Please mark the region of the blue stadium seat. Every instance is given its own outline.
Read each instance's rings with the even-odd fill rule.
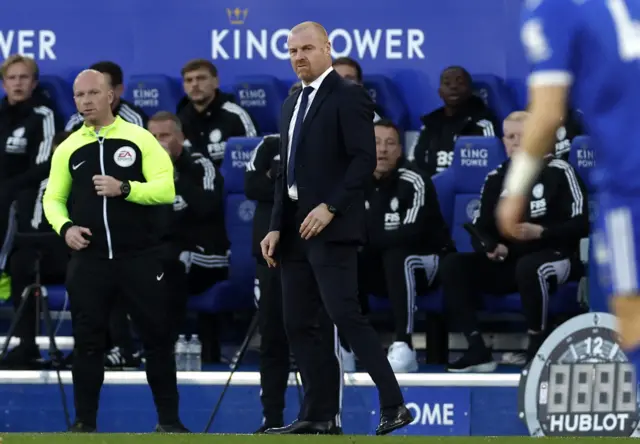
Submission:
[[[66,288],[62,285],[47,285],[46,287],[48,298],[48,305],[49,309],[54,311],[69,310],[69,304],[67,299]]]
[[[483,99],[483,100],[496,115],[501,122],[508,114],[516,109],[515,101],[512,95],[512,91],[502,79],[494,75],[473,75],[473,89],[474,93]]]
[[[225,155],[223,162],[222,173],[225,179],[225,220],[227,232],[231,245],[229,280],[218,283],[204,293],[190,297],[188,306],[190,310],[213,313],[254,308],[254,294],[255,261],[252,254],[252,235],[253,217],[255,210],[255,203],[247,199],[244,194],[244,177],[246,163],[249,159],[253,150],[261,139],[257,138],[230,138],[226,146]]]
[[[401,98],[400,94],[395,85],[389,78],[381,75],[369,75],[364,78],[364,86],[369,92],[372,98],[381,109],[385,117],[391,120],[402,129],[407,129],[409,126],[409,115],[408,110]]]
[[[591,178],[592,170],[595,165],[595,155],[594,150],[590,148],[590,140],[589,136],[578,136],[573,139],[569,156],[569,161],[574,167],[577,173],[584,182],[588,192],[589,200],[590,221],[594,223],[597,213],[597,203],[595,191]]]
[[[165,75],[149,74],[151,75],[134,75],[130,77],[127,84],[124,99],[143,109],[149,117],[159,111],[166,111],[175,112],[177,104],[181,97],[181,92],[178,85],[175,80]]]
[[[259,76],[245,76],[237,77],[234,89],[238,104],[246,110],[252,117],[258,126],[260,132],[266,134],[279,132],[279,122],[280,110],[283,102],[287,95],[288,87],[280,80],[273,76],[267,75],[261,75]]]
[[[40,75],[39,84],[43,91],[55,104],[64,121],[68,120],[70,116],[76,112],[76,108],[73,98],[73,93],[71,85],[66,82],[61,77],[50,75]]]
[[[462,252],[473,251],[469,235],[463,227],[464,223],[472,221],[480,204],[480,192],[487,174],[495,168],[507,158],[501,140],[494,137],[460,137],[455,143],[453,163],[450,168],[454,177],[453,194],[453,216],[451,230],[453,239],[458,250]]]

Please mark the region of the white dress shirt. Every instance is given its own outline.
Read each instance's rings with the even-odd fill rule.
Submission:
[[[304,112],[305,118],[307,113],[310,108],[316,94],[325,78],[333,71],[333,67],[330,67],[315,80],[308,85],[302,82],[302,87],[304,88],[309,86],[313,87],[313,91],[309,94],[307,108]],[[287,159],[287,169],[290,159],[293,135],[294,129],[302,98],[302,93],[300,93],[296,103],[292,117],[289,124],[288,136]],[[297,185],[294,183],[292,187],[288,187],[288,194],[291,200],[298,201],[298,192]]]

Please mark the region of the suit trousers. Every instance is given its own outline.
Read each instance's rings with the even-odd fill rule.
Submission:
[[[302,377],[304,392],[304,399],[299,416],[299,420],[326,421],[334,419],[340,425],[343,377],[339,355],[338,330],[342,333],[354,352],[377,386],[382,409],[390,409],[403,404],[403,397],[397,381],[385,355],[378,336],[366,317],[362,314],[358,297],[357,244],[326,242],[320,237],[304,241],[298,232],[301,221],[296,221],[281,231],[280,255],[285,329]]]

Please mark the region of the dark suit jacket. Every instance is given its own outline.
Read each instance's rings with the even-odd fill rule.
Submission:
[[[374,105],[368,93],[363,87],[343,79],[333,70],[324,80],[316,94],[305,118],[295,160],[295,177],[298,190],[298,211],[303,219],[313,208],[322,203],[335,207],[338,211],[332,221],[317,237],[326,241],[364,243],[366,237],[364,195],[366,184],[371,181],[376,164],[376,150],[373,123]],[[286,99],[283,105],[280,122],[281,143],[280,148],[281,167],[277,175],[270,231],[279,231],[287,224],[294,223],[286,206],[290,204],[287,188],[287,153],[289,127],[300,90]]]

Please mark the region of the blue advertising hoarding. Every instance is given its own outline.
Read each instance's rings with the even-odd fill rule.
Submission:
[[[493,74],[521,85],[526,69],[518,37],[518,22],[520,1],[506,2],[502,0],[405,0],[402,5],[384,0],[325,1],[322,5],[303,5],[295,0],[223,2],[204,0],[177,2],[162,0],[115,0],[105,3],[89,3],[78,0],[55,2],[44,0],[28,0],[24,2],[5,2],[0,17],[0,61],[9,55],[18,52],[34,56],[44,73],[59,75],[67,79],[97,60],[114,60],[122,65],[126,75],[145,74],[163,74],[179,78],[180,69],[187,60],[194,58],[210,59],[219,67],[222,85],[231,84],[237,75],[269,74],[289,82],[294,78],[288,60],[286,41],[288,29],[300,21],[313,20],[322,23],[329,31],[335,57],[350,56],[360,61],[366,73],[387,75],[400,85],[400,94],[409,107],[413,126],[417,125],[419,115],[440,105],[435,89],[441,69],[450,65],[462,65],[475,74]]]
[[[396,433],[402,435],[469,436],[526,435],[526,426],[518,416],[517,389],[519,374],[487,375],[409,374],[399,376],[407,405],[417,419],[411,425]],[[55,372],[0,372],[0,404],[1,432],[61,432],[66,427]],[[152,430],[157,421],[151,394],[143,372],[107,372],[101,395],[98,427],[101,432],[145,433]],[[209,432],[218,433],[251,433],[260,426],[262,418],[260,399],[259,374],[252,372],[237,372]],[[180,412],[185,425],[194,432],[202,432],[223,389],[228,373],[200,372],[179,374]],[[378,394],[367,375],[357,373],[346,376],[342,415],[344,432],[348,434],[373,434],[379,419]],[[285,421],[292,421],[299,411],[299,396],[295,384],[291,382],[286,397]],[[71,372],[62,372],[68,404],[72,410]]]

